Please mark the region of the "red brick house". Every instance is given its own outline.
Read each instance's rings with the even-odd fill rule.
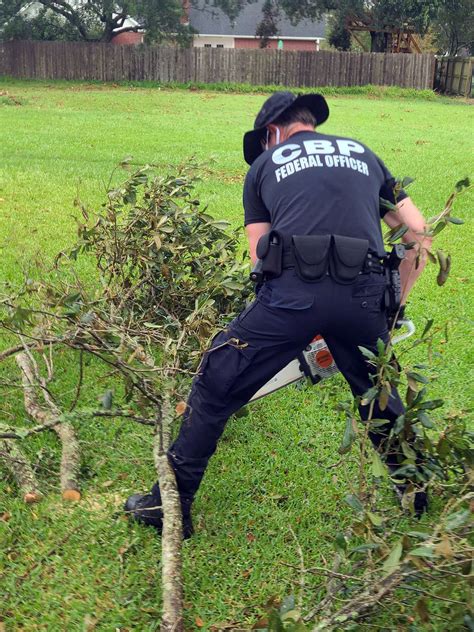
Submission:
[[[222,10],[206,4],[201,0],[190,5],[189,1],[183,3],[190,25],[198,32],[194,37],[194,47],[242,48],[259,48],[260,40],[255,34],[256,28],[262,19],[262,7],[265,0],[260,0],[244,6],[233,24]],[[319,50],[321,41],[325,39],[326,27],[325,21],[314,22],[310,20],[302,20],[297,26],[293,26],[282,11],[278,23],[278,35],[270,39],[268,48],[282,48],[286,50]]]

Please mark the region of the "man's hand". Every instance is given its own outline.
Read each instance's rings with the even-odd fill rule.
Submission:
[[[393,318],[395,317],[390,316],[388,319],[388,327],[390,331],[392,328],[396,329],[400,329],[403,325],[403,320],[405,319],[405,315],[406,305],[401,305],[396,315],[395,314],[396,319],[394,324]]]

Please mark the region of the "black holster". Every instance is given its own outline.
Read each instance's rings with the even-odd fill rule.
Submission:
[[[259,270],[265,279],[271,279],[281,276],[283,268],[283,258],[284,238],[277,230],[271,230],[260,238],[257,245],[256,253],[259,260],[261,261],[261,265],[258,265]]]

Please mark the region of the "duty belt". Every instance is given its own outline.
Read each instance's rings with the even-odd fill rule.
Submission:
[[[270,279],[279,277],[284,269],[294,268],[297,275],[303,280],[309,282],[317,282],[329,275],[334,281],[343,284],[352,283],[359,274],[372,272],[384,273],[384,266],[380,259],[375,253],[369,252],[369,244],[368,240],[333,234],[317,235],[295,235],[288,237],[275,230],[271,230],[261,237],[257,245],[257,256],[259,261],[251,274],[251,279],[257,283]]]
[[[373,252],[368,251],[359,274],[366,274],[371,273],[380,274],[384,274],[386,270],[383,258]],[[282,270],[291,269],[295,269],[295,260],[293,252],[291,249],[284,249],[282,259]],[[325,273],[329,276],[329,270]]]

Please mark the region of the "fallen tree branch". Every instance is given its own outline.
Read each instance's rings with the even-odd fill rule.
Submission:
[[[372,608],[385,597],[396,589],[407,575],[406,571],[407,567],[399,568],[387,575],[379,581],[377,585],[372,585],[367,589],[359,593],[357,597],[349,601],[336,612],[319,621],[316,626],[312,628],[312,632],[320,632],[332,630],[340,630],[343,624],[360,617]]]
[[[42,497],[35,475],[28,461],[14,440],[0,440],[0,456],[2,456],[8,468],[12,474],[18,486],[23,494],[23,498],[26,503],[31,503],[38,502]]]
[[[60,470],[60,481],[62,496],[64,500],[78,501],[81,497],[78,483],[80,464],[79,446],[74,429],[69,422],[61,421],[61,412],[52,399],[47,388],[42,382],[30,352],[28,350],[17,355],[16,360],[22,372],[22,381],[24,389],[24,396],[25,408],[28,415],[44,426],[48,424],[57,433],[62,445],[62,450]],[[40,387],[48,411],[39,404],[36,391]]]
[[[153,453],[155,464],[158,474],[163,511],[162,548],[162,562],[163,614],[160,628],[161,632],[183,632],[183,594],[182,571],[182,545],[183,533],[181,505],[174,472],[167,457],[167,451],[170,444],[171,426],[173,419],[173,412],[169,395],[173,388],[165,389],[165,394],[161,411],[161,422],[157,424],[154,440]]]
[[[15,356],[19,353],[25,351],[25,344],[31,350],[38,350],[42,349],[46,345],[56,344],[64,342],[63,337],[49,338],[40,339],[31,337],[34,342],[26,343],[20,344],[0,352],[0,362],[1,362],[10,357]],[[4,326],[4,328],[18,336],[21,333]]]
[[[62,413],[59,417],[50,419],[39,425],[29,428],[17,428],[0,424],[0,439],[14,439],[21,440],[31,435],[39,433],[49,429],[53,429],[58,425],[64,423],[68,416]],[[97,411],[84,411],[75,413],[75,417],[79,419],[90,417],[122,417],[130,419],[142,425],[151,426],[155,426],[156,422],[151,419],[134,415],[128,412],[119,410],[105,411]]]

